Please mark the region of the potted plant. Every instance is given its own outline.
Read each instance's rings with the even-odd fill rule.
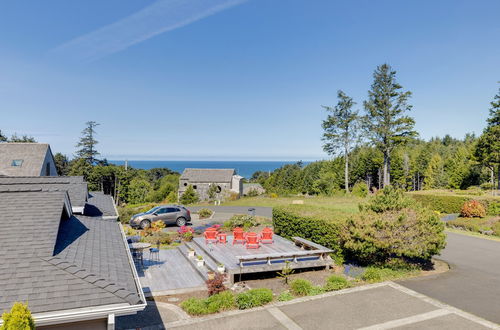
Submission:
[[[193,239],[193,233],[189,231],[187,233],[186,231],[183,235],[184,240],[188,242],[192,241]]]
[[[225,266],[223,264],[219,263],[217,266],[217,268],[218,272],[222,274],[223,273],[225,272]]]
[[[208,280],[213,280],[215,277],[215,273],[213,271],[209,271],[208,273],[207,271],[207,276]]]
[[[194,258],[195,256],[195,250],[193,248],[189,248],[188,251],[188,257],[190,258]]]
[[[197,265],[198,267],[202,267],[204,264],[203,256],[199,255],[197,257]]]

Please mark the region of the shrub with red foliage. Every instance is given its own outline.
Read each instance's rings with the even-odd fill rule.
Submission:
[[[178,233],[182,235],[188,232],[191,232],[189,233],[194,234],[194,229],[192,227],[188,227],[185,225],[183,225],[183,227],[182,225],[178,231]]]
[[[460,216],[463,217],[473,218],[474,217],[482,218],[486,216],[486,211],[484,207],[480,202],[475,200],[473,200],[465,202],[461,209]]]
[[[208,295],[211,296],[218,293],[225,291],[227,289],[224,284],[225,279],[227,275],[220,273],[215,273],[214,277],[212,279],[208,279],[206,282],[207,289],[208,291]]]

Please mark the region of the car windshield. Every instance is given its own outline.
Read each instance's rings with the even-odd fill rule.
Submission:
[[[145,212],[146,214],[150,214],[153,213],[159,209],[161,207],[155,207],[151,209],[150,210]]]

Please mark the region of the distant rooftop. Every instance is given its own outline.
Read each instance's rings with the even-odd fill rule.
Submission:
[[[231,182],[233,177],[236,173],[234,169],[202,169],[186,168],[183,172],[180,178],[181,180],[184,179],[188,180],[192,182],[205,182],[209,183],[214,182]]]
[[[36,176],[45,175],[45,167],[47,162],[47,158],[52,159],[49,165],[50,167],[50,175],[57,175],[56,170],[53,164],[53,156],[49,144],[37,143],[8,143],[4,142],[0,144],[0,176]]]

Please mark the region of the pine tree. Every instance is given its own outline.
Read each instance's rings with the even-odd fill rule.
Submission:
[[[3,134],[1,130],[0,131],[0,142],[7,142],[7,137]]]
[[[324,120],[322,126],[324,130],[323,139],[324,143],[323,148],[328,154],[333,155],[339,153],[343,153],[345,165],[344,170],[345,189],[347,194],[349,191],[349,155],[358,139],[359,120],[358,113],[352,109],[355,104],[352,98],[348,96],[340,89],[337,94],[338,102],[335,107],[323,106],[329,113],[326,120]]]
[[[82,132],[82,136],[76,147],[79,148],[76,153],[77,157],[84,159],[92,166],[96,161],[96,156],[99,155],[95,147],[99,143],[94,137],[96,133],[94,128],[99,125],[99,124],[94,121],[86,122],[86,128]]]
[[[197,193],[195,191],[192,185],[189,185],[181,196],[179,200],[181,204],[187,205],[195,203],[199,201],[199,197]]]
[[[443,183],[444,167],[443,160],[439,154],[434,154],[430,160],[427,168],[424,173],[425,178],[424,181],[424,189],[431,189],[438,188],[442,187]]]
[[[401,91],[402,87],[396,80],[395,76],[396,74],[388,64],[384,64],[377,67],[373,75],[374,81],[369,92],[368,100],[363,103],[367,114],[363,118],[363,125],[367,135],[375,146],[382,151],[384,157],[383,172],[383,186],[390,185],[390,158],[391,152],[395,147],[406,143],[417,134],[413,129],[415,122],[413,118],[404,115],[405,112],[411,110],[412,106],[407,103],[412,93],[408,91]]]
[[[497,172],[497,189],[500,189],[500,88],[499,91],[492,102],[491,101],[490,115],[487,121],[487,125],[477,143],[474,155],[479,162],[488,168],[489,168],[492,174],[492,183],[494,187],[494,173]]]
[[[69,161],[67,157],[61,153],[56,153],[54,156],[55,165],[57,170],[58,175],[63,176],[67,175],[69,171]]]

